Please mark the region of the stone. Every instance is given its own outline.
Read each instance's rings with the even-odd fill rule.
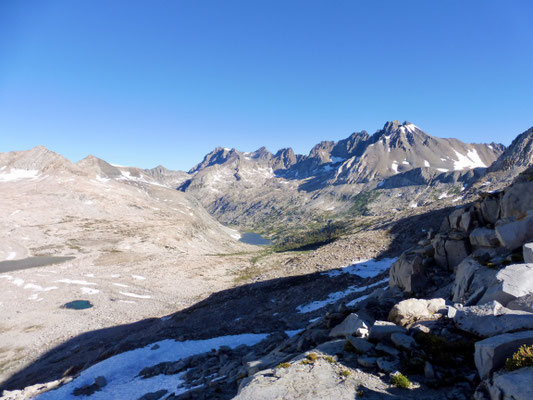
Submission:
[[[483,266],[472,257],[468,257],[461,262],[457,267],[455,275],[455,280],[453,286],[453,296],[452,298],[454,302],[464,302],[477,292],[477,300],[479,300],[484,293],[486,289],[494,280],[498,271]]]
[[[501,201],[501,218],[510,217],[519,218],[525,214],[529,210],[533,210],[533,182],[522,178],[524,177],[519,177],[513,185],[506,189],[505,193]],[[521,180],[523,182],[517,182]]]
[[[355,337],[350,335],[351,336],[347,336],[347,339],[350,343],[358,352],[362,353],[366,353],[370,352],[374,349],[375,345],[369,342],[365,339],[359,337]]]
[[[533,329],[533,314],[524,311],[512,310],[504,307],[496,301],[477,306],[465,307],[458,309],[453,320],[457,328],[484,338],[490,337],[506,333]]]
[[[434,314],[438,312],[441,309],[445,308],[445,300],[442,298],[427,300],[422,299],[410,298],[399,303],[394,306],[389,313],[388,320],[398,325],[405,326],[421,320],[427,320],[434,319]]]
[[[395,358],[389,358],[381,357],[376,360],[376,361],[378,368],[382,371],[386,373],[389,373],[397,371],[400,367],[400,361],[398,358],[394,357]]]
[[[478,304],[482,304],[490,301],[495,300],[505,306],[511,301],[519,297],[529,294],[533,294],[533,264],[514,264],[506,267],[497,272],[494,280],[487,289]]]
[[[500,202],[499,198],[490,197],[486,197],[481,204],[481,213],[484,220],[493,225],[499,219],[500,213]]]
[[[385,321],[379,321],[378,319],[370,329],[369,339],[376,340],[390,339],[390,336],[394,333],[406,333],[406,329],[391,322]]]
[[[459,227],[462,231],[467,232],[469,231],[472,225],[473,221],[473,211],[469,211],[462,214],[459,224]]]
[[[477,228],[472,231],[469,236],[470,243],[474,246],[485,247],[497,247],[502,246],[498,238],[494,229],[490,229],[482,227],[483,228]]]
[[[335,355],[343,353],[346,342],[346,340],[342,339],[335,340],[322,343],[315,348],[315,350],[325,354],[334,356]],[[353,336],[349,336],[347,339],[351,338],[360,340],[369,343],[365,339],[359,338],[354,338]]]
[[[415,254],[403,253],[392,265],[389,274],[389,288],[398,287],[408,293],[417,292],[424,288],[427,282],[427,279],[424,273],[423,257],[419,254]]]
[[[138,399],[139,400],[158,400],[168,393],[168,390],[163,389],[155,392],[153,392],[147,393]]]
[[[447,240],[445,244],[445,248],[447,260],[448,268],[451,269],[455,267],[469,255],[469,251],[467,247],[466,242],[462,240]]]
[[[449,223],[449,225],[452,230],[455,229],[459,229],[459,224],[462,216],[465,212],[465,208],[459,208],[450,213],[448,217]]]
[[[358,357],[357,360],[358,364],[364,367],[369,367],[367,368],[375,367],[377,362],[377,360],[375,357],[361,356],[362,357]]]
[[[530,210],[527,215],[520,219],[506,223],[497,224],[495,228],[498,239],[504,246],[510,250],[516,250],[524,244],[533,240],[533,210]]]
[[[445,248],[446,238],[443,234],[437,234],[434,239],[432,244],[434,248],[434,257],[435,261],[440,267],[444,268],[448,268],[448,262]]]
[[[330,337],[346,337],[352,335],[360,337],[365,335],[368,331],[368,327],[364,321],[355,313],[351,313],[339,324],[332,329],[329,334]]]
[[[521,345],[533,345],[533,330],[520,332],[503,334],[479,341],[475,343],[475,351],[474,358],[476,367],[481,378],[485,379],[494,371],[504,366],[505,360],[518,350]]]
[[[523,254],[524,262],[527,263],[533,263],[533,243],[527,243],[523,245]]]
[[[436,379],[435,378],[435,374],[433,366],[428,362],[426,360],[424,367],[424,375],[427,379],[432,380]]]
[[[416,347],[417,345],[416,341],[410,336],[400,333],[395,333],[391,335],[391,341],[399,348],[403,349],[410,350]]]
[[[513,400],[529,400],[533,399],[533,367],[527,367],[509,372],[501,372],[495,373],[489,391],[492,399]]]
[[[509,302],[506,306],[508,308],[512,310],[519,310],[528,312],[533,313],[533,294],[529,294],[517,298]]]
[[[398,350],[392,347],[386,345],[381,342],[379,342],[376,347],[375,349],[380,352],[385,353],[392,356],[397,356],[401,353]]]

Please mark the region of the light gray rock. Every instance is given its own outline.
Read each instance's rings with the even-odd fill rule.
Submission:
[[[449,224],[451,229],[459,229],[460,226],[459,226],[462,215],[466,212],[464,208],[460,208],[455,210],[448,216]]]
[[[533,399],[533,367],[529,367],[509,372],[501,372],[495,373],[489,391],[490,391],[491,399],[498,400],[529,400]]]
[[[490,373],[504,366],[505,360],[518,350],[519,347],[525,344],[529,345],[533,344],[533,330],[520,332],[503,334],[476,342],[475,347],[475,353],[474,358],[476,367],[481,378],[484,379],[488,377]]]
[[[514,184],[510,187],[506,189],[505,193],[501,201],[501,218],[510,217],[519,218],[525,214],[528,211],[533,209],[533,182],[523,178],[523,181]]]
[[[387,321],[381,321],[377,320],[379,321],[375,321],[374,325],[371,327],[369,337],[370,339],[377,340],[390,339],[390,336],[394,333],[406,333],[407,330],[403,327]]]
[[[369,368],[374,367],[376,366],[377,360],[375,357],[361,356],[362,357],[358,357],[357,361],[359,365]]]
[[[410,350],[416,347],[417,345],[416,341],[410,336],[403,334],[399,333],[395,333],[391,335],[391,340],[398,348]]]
[[[453,268],[455,267],[468,256],[469,252],[465,241],[461,240],[447,240],[445,244],[445,249],[447,258],[448,268]]]
[[[465,307],[458,309],[454,318],[454,322],[457,328],[481,337],[490,337],[506,333],[533,329],[533,314],[524,311],[512,310],[506,308],[496,301],[477,306]]]
[[[386,345],[382,342],[379,342],[376,346],[376,350],[389,355],[392,356],[397,356],[401,353],[396,348]]]
[[[329,336],[332,337],[346,337],[352,335],[360,337],[365,335],[368,331],[368,327],[364,321],[355,313],[352,313],[346,317],[340,324],[336,326],[330,331]]]
[[[528,312],[533,313],[533,294],[529,294],[529,295],[522,296],[515,299],[509,302],[506,307],[513,310],[519,310]]]
[[[516,250],[524,244],[533,240],[533,211],[528,211],[527,215],[517,220],[511,222],[499,224],[495,226],[496,233],[499,240],[504,246],[510,250]]]
[[[430,320],[435,318],[435,313],[444,308],[445,308],[445,300],[441,298],[426,300],[422,299],[410,298],[411,299],[404,300],[393,306],[388,316],[389,321],[393,322],[398,325],[405,326],[421,320]]]
[[[455,279],[453,287],[453,302],[464,302],[476,293],[478,301],[484,293],[486,289],[494,280],[498,272],[497,270],[491,269],[482,265],[472,258],[468,257],[461,262],[457,267],[455,275]]]
[[[482,227],[483,228],[477,228],[472,231],[469,236],[470,243],[474,246],[487,247],[497,247],[501,245],[499,240],[494,229],[490,229]]]
[[[494,224],[498,219],[500,215],[500,202],[499,198],[486,197],[481,204],[481,212],[483,219],[489,223]]]
[[[348,335],[347,339],[350,343],[358,352],[362,353],[366,353],[370,352],[374,349],[375,345],[369,342],[365,339],[359,337],[349,336]]]
[[[504,305],[517,298],[529,294],[533,294],[533,264],[514,264],[506,267],[497,272],[495,279],[489,286],[480,300],[477,304],[482,304],[490,301],[495,300]]]
[[[408,293],[418,292],[424,287],[427,282],[427,279],[424,273],[423,258],[420,254],[413,254],[403,253],[399,258],[399,259],[392,264],[389,274],[389,288],[398,287]]]
[[[381,357],[376,360],[376,361],[378,368],[382,371],[386,373],[389,373],[397,371],[400,367],[400,362],[398,358],[394,357],[395,358],[389,358]]]
[[[527,263],[533,263],[533,243],[525,243],[523,247],[523,254],[524,262]]]
[[[459,227],[462,231],[467,232],[471,229],[472,224],[473,220],[473,212],[471,211],[466,211],[468,212],[463,213],[460,220],[459,225]]]

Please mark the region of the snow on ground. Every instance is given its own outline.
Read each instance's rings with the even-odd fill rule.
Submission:
[[[127,292],[118,292],[121,294],[125,296],[137,298],[145,299],[149,299],[152,297],[148,295],[143,295]]]
[[[0,182],[15,181],[23,179],[34,179],[39,177],[39,170],[29,170],[13,168],[8,172],[4,172],[0,174]]]
[[[6,258],[6,260],[12,260],[16,257],[17,253],[15,252],[9,252]]]
[[[418,203],[414,202],[416,203],[411,203],[410,206],[410,208],[417,208],[418,207]]]
[[[448,197],[448,194],[445,192],[443,193],[441,193],[438,197],[439,201],[441,199],[443,199]]]
[[[396,173],[398,173],[398,163],[397,161],[393,161],[392,166],[391,164],[391,169]]]
[[[389,269],[392,264],[396,261],[396,258],[386,258],[379,260],[374,259],[354,261],[351,265],[344,267],[340,269],[333,270],[323,273],[330,277],[334,277],[346,273],[352,274],[364,278],[372,278]]]
[[[463,155],[455,150],[454,151],[459,161],[454,161],[454,170],[461,170],[467,168],[471,168],[486,167],[486,166],[481,159],[479,155],[475,149],[467,150],[467,156]]]
[[[333,304],[349,295],[360,292],[362,292],[373,287],[375,287],[388,282],[389,278],[387,278],[369,285],[361,287],[351,287],[344,291],[335,292],[330,294],[326,299],[312,302],[302,306],[299,306],[296,308],[298,312],[303,313],[308,313],[323,308],[328,305]],[[360,297],[358,301],[363,300]]]
[[[297,329],[295,330],[289,330],[285,331],[285,334],[290,338],[304,331],[304,329]]]
[[[345,304],[349,307],[353,306],[361,301],[365,300],[370,295],[364,295],[362,296],[357,298]]]
[[[85,285],[97,285],[96,283],[90,282],[83,280],[77,280],[65,279],[61,279],[54,282],[70,284]]]
[[[82,293],[85,294],[90,295],[99,293],[100,291],[96,289],[84,287],[82,287],[81,290]]]
[[[430,167],[430,163],[426,160],[424,160],[424,166],[426,167]]]
[[[144,276],[136,275],[131,275],[131,277],[137,280],[145,280],[146,278]]]
[[[167,389],[167,395],[174,393],[176,395],[187,392],[180,377],[184,373],[175,375],[158,375],[147,379],[143,379],[137,375],[143,368],[153,366],[162,362],[174,362],[187,357],[208,352],[223,346],[234,348],[243,344],[249,346],[255,345],[266,338],[269,334],[242,334],[238,335],[218,337],[206,340],[186,341],[180,342],[169,339],[157,342],[144,347],[119,354],[92,366],[83,372],[71,382],[57,389],[42,394],[35,399],[40,400],[79,399],[80,397],[73,395],[74,389],[85,385],[92,385],[96,377],[103,376],[107,381],[107,385],[89,397],[92,400],[127,399],[135,399],[146,393]]]

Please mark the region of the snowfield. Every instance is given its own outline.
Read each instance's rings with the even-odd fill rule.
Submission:
[[[43,400],[75,399],[86,398],[93,400],[128,399],[136,399],[146,393],[162,390],[168,390],[167,396],[173,393],[177,395],[186,392],[191,389],[184,387],[184,381],[179,378],[183,373],[175,375],[159,375],[143,380],[138,373],[144,368],[156,365],[163,362],[174,362],[187,357],[208,352],[223,346],[234,348],[242,345],[253,346],[266,338],[269,334],[239,334],[241,335],[226,336],[203,340],[186,341],[180,342],[169,339],[153,343],[144,347],[119,354],[94,365],[84,371],[74,380],[57,389],[39,395],[34,399]],[[75,389],[86,385],[92,385],[97,377],[104,377],[107,382],[106,386],[89,396],[75,396],[73,393]]]

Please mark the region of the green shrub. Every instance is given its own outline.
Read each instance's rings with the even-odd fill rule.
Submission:
[[[313,362],[317,360],[318,357],[317,356],[315,353],[309,353],[306,357],[309,361]]]
[[[280,363],[277,367],[278,368],[290,368],[291,366],[292,365],[288,362],[282,362],[284,363]]]
[[[336,362],[334,358],[335,357],[329,356],[327,356],[325,357],[326,361],[327,361],[332,364]]]
[[[352,373],[349,370],[345,369],[343,369],[340,374],[342,375],[340,376],[347,377]]]
[[[511,357],[506,360],[505,367],[508,371],[512,371],[518,369],[526,367],[533,366],[533,345],[528,346],[523,344]]]
[[[400,373],[397,373],[391,377],[391,383],[395,386],[399,388],[405,389],[409,388],[411,384],[408,378],[404,375]]]

